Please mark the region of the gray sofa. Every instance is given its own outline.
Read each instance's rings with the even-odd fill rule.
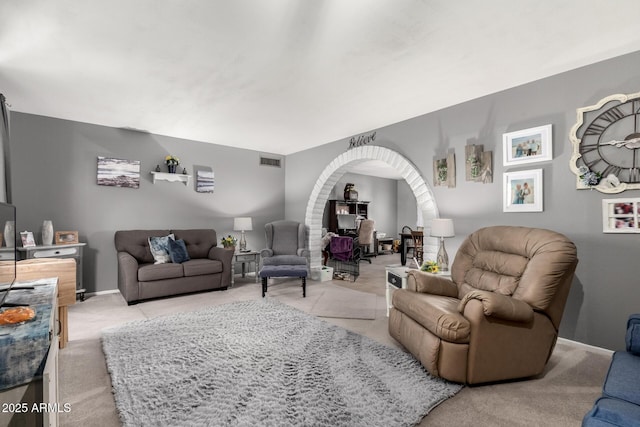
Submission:
[[[191,229],[189,230],[125,230],[116,232],[114,238],[118,264],[118,287],[125,300],[130,304],[149,299],[208,290],[225,289],[230,286],[233,251],[217,246],[217,237],[214,229]],[[179,263],[172,262],[156,264],[149,246],[149,238],[166,236],[172,233],[176,240],[183,240],[190,260]]]

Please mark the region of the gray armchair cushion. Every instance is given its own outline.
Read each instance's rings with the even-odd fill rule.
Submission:
[[[284,221],[276,221],[266,224],[265,228],[267,244],[267,248],[272,250],[274,255],[285,255],[298,254],[298,249],[304,249],[305,245],[305,231],[304,226],[298,222],[282,220]]]
[[[278,255],[276,256],[268,257],[263,259],[263,265],[307,265],[307,258],[294,255]]]

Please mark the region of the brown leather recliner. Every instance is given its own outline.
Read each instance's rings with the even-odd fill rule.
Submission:
[[[407,288],[394,291],[389,320],[389,333],[420,361],[431,374],[456,382],[474,384],[528,377],[542,373],[555,345],[559,326],[578,259],[575,245],[563,235],[550,230],[511,226],[495,226],[481,229],[470,235],[459,248],[451,268],[451,279],[415,270],[408,272]]]

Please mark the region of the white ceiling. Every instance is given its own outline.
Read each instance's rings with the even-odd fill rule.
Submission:
[[[11,110],[115,127],[131,128],[159,134],[285,155],[372,130],[468,100],[619,55],[640,50],[640,34],[633,21],[640,15],[640,0],[495,0],[473,1],[431,0],[181,0],[0,0],[0,92],[6,95]]]

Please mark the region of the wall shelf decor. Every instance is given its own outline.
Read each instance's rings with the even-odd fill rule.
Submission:
[[[155,185],[156,181],[183,182],[187,186],[190,180],[191,175],[183,174],[178,174],[150,171],[153,177],[153,182]]]
[[[485,152],[482,145],[472,144],[465,146],[465,162],[466,180],[474,182],[491,183],[493,182],[492,160],[492,152],[490,151]]]
[[[640,216],[640,198],[623,198],[619,199],[602,199],[603,227],[603,233],[640,233],[640,226],[639,222]]]
[[[577,120],[570,132],[570,137],[573,147],[573,152],[570,162],[570,168],[577,178],[576,189],[594,188],[603,193],[618,193],[630,189],[640,189],[640,92],[629,95],[619,94],[606,97],[593,105],[577,109]]]
[[[434,159],[433,164],[434,171],[433,172],[433,181],[435,186],[446,186],[449,188],[455,188],[456,184],[455,179],[455,156],[453,152],[448,153],[446,158]]]

